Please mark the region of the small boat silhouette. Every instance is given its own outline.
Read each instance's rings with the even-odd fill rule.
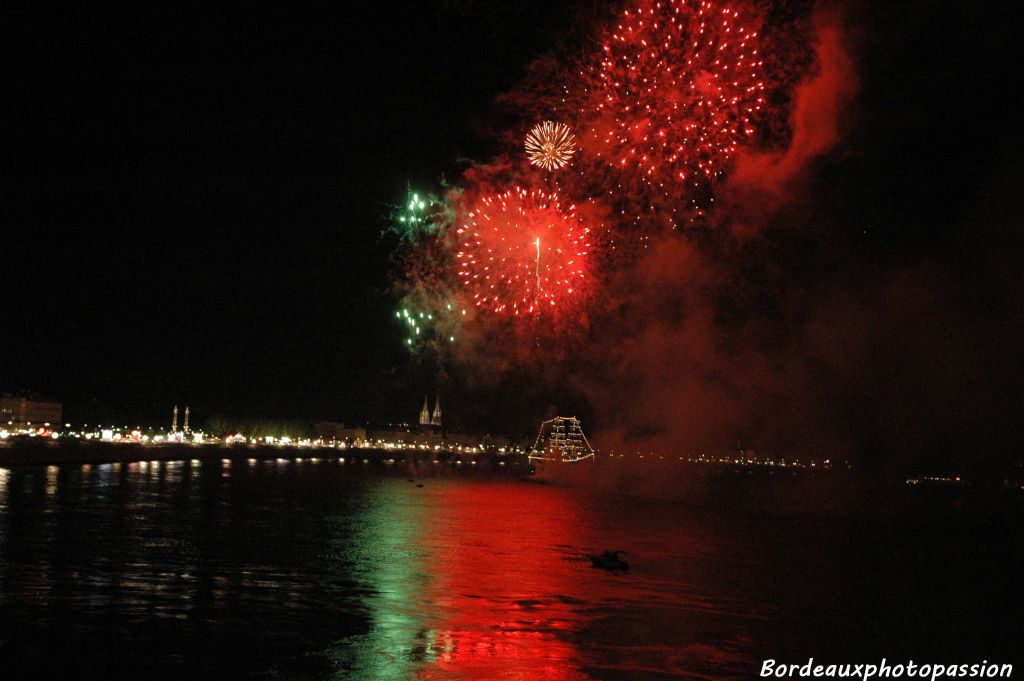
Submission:
[[[589,555],[593,567],[608,570],[627,570],[631,567],[628,562],[620,558],[620,554],[625,553],[621,550],[614,551],[606,551],[599,555]]]

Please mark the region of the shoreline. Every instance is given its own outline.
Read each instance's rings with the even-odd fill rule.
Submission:
[[[935,514],[946,517],[1024,514],[1024,495],[1019,491],[964,485],[908,485],[899,480],[866,477],[845,469],[783,469],[684,464],[676,471],[658,465],[639,467],[612,459],[589,464],[545,466],[536,471],[525,455],[408,449],[224,444],[147,444],[74,441],[0,447],[0,468],[179,462],[195,465],[203,463],[310,462],[337,462],[356,474],[417,478],[483,478],[513,480],[571,488],[616,499],[643,499],[668,501],[696,508],[717,508],[788,515],[814,513],[829,517],[920,518]]]
[[[191,444],[149,445],[94,442],[71,443],[0,447],[0,466],[44,466],[68,464],[90,464],[181,461],[262,460],[340,460],[354,465],[380,467],[399,473],[423,475],[442,471],[474,474],[487,473],[515,477],[529,475],[530,467],[525,456],[484,453],[470,455],[451,451],[398,450],[376,448],[349,448],[258,445]]]

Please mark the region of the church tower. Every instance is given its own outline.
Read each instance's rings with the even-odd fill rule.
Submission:
[[[440,427],[442,424],[442,414],[440,406],[440,398],[438,394],[435,404],[430,420],[431,425]]]
[[[419,425],[431,425],[431,418],[428,405],[428,399],[426,395],[424,398],[423,406],[420,413],[419,420]]]

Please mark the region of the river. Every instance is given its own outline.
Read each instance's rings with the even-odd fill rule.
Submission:
[[[877,662],[881,657],[953,662],[1016,661],[1021,627],[1021,537],[988,518],[883,521],[851,516],[698,509],[664,500],[620,497],[557,486],[507,480],[421,479],[372,474],[336,460],[276,460],[0,467],[0,656],[3,678],[160,679],[542,679],[755,678],[764,658],[803,663],[810,657],[841,662]],[[632,569],[621,574],[594,569],[587,556],[607,549],[624,549]]]

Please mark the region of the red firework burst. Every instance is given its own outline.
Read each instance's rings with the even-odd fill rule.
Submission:
[[[516,316],[548,314],[557,314],[582,299],[590,274],[591,230],[577,215],[574,205],[563,206],[557,194],[517,188],[481,199],[456,230],[456,253],[457,275],[473,304],[480,308]]]
[[[648,197],[660,207],[698,206],[710,183],[726,169],[729,160],[754,131],[753,120],[766,101],[756,19],[729,5],[706,0],[659,0],[624,11],[612,29],[605,33],[599,64],[583,75],[586,85],[581,114],[587,128],[581,143],[615,172],[613,193],[625,193],[642,205]],[[672,200],[666,204],[659,200],[659,195]]]

